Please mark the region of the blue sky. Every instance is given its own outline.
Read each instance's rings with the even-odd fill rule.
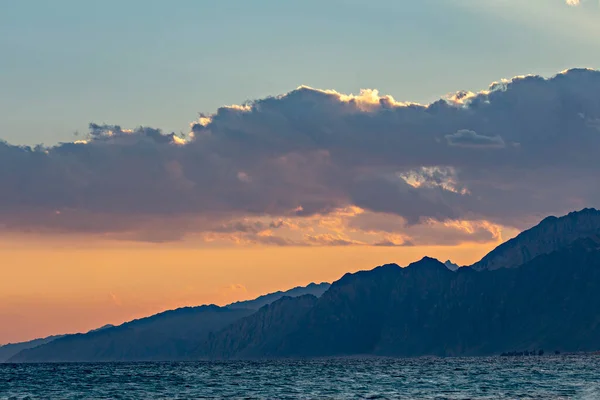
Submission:
[[[54,143],[74,140],[74,131],[86,132],[88,122],[119,124],[124,127],[151,126],[170,131],[186,131],[198,112],[212,113],[220,106],[285,93],[302,84],[347,93],[356,93],[362,88],[374,88],[399,100],[426,102],[460,89],[480,90],[495,80],[528,73],[551,75],[569,67],[597,67],[600,63],[600,16],[596,0],[583,1],[579,7],[568,7],[563,0],[361,0],[243,1],[181,0],[175,2],[143,0],[88,2],[71,0],[41,1],[22,0],[0,3],[0,138],[14,144]]]

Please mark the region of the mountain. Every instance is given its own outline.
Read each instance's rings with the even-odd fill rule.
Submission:
[[[567,351],[600,351],[600,317],[597,311],[600,307],[600,246],[598,241],[589,238],[576,240],[569,245],[549,254],[543,254],[517,268],[506,268],[478,272],[466,266],[453,273],[437,259],[425,258],[404,268],[391,263],[368,271],[345,275],[318,299],[298,298],[284,298],[212,335],[198,354],[199,358],[215,358],[312,357],[358,355],[403,356],[472,356],[498,354],[515,350],[540,349]]]
[[[31,349],[21,351],[9,360],[19,362],[48,361],[90,361],[269,358],[362,355],[393,356],[477,356],[527,350],[600,351],[600,258],[599,211],[586,209],[560,218],[551,217],[494,250],[473,266],[450,271],[448,265],[428,257],[402,268],[395,264],[386,264],[372,270],[346,274],[327,288],[319,298],[309,293],[294,296],[278,293],[246,303],[246,307],[256,307],[266,300],[278,299],[258,309],[238,308],[239,302],[228,307],[206,306],[175,310],[83,335],[71,335]]]
[[[444,264],[449,270],[454,271],[458,270],[459,266],[451,261],[452,260],[448,260],[444,262]]]
[[[189,353],[205,340],[210,332],[221,329],[235,321],[254,312],[254,310],[241,309],[231,310],[227,308],[212,305],[206,306],[180,308],[129,322],[113,327],[94,331],[84,334],[69,335],[40,346],[21,351],[7,361],[12,362],[67,362],[100,361],[132,361],[181,360],[186,358]]]
[[[313,283],[303,287],[298,287],[285,291],[280,291],[261,296],[253,300],[237,302],[227,305],[228,308],[233,309],[238,309],[240,308],[257,310],[266,305],[274,302],[285,296],[290,297],[297,297],[305,295],[312,295],[319,298],[331,285],[328,283],[324,282],[319,284]]]
[[[234,303],[224,307],[211,306],[189,307],[168,311],[144,318],[125,323],[119,326],[107,325],[83,334],[72,334],[19,344],[6,349],[6,355],[0,361],[21,362],[104,361],[182,360],[188,358],[211,333],[219,330],[242,318],[255,312],[259,308],[283,297],[294,297],[306,295],[320,296],[329,287],[329,283],[311,284],[305,287],[297,287],[284,292],[278,292],[265,295],[253,300]],[[0,346],[0,356],[3,354]]]
[[[203,344],[193,355],[194,359],[209,356],[219,358],[228,358],[232,356],[239,358],[251,358],[277,356],[282,343],[279,343],[280,338],[285,338],[287,334],[300,328],[298,324],[302,318],[317,302],[317,297],[310,294],[294,297],[285,296],[274,302],[263,307],[249,318],[244,318],[232,324],[217,334],[211,334],[207,343]],[[293,345],[293,343],[285,343],[285,345]]]
[[[9,343],[5,345],[0,346],[0,363],[5,362],[13,356],[23,350],[28,349],[42,345],[64,336],[65,335],[55,335],[50,337],[36,339],[24,342],[14,343]]]
[[[409,271],[411,276],[447,274],[448,279],[455,274],[437,260],[425,258],[423,260],[404,269],[395,264],[387,264],[368,271],[347,274],[331,285],[330,289],[319,298],[314,300],[314,306],[307,311],[300,302],[308,302],[301,298],[281,300],[261,309],[258,313],[237,322],[228,329],[213,336],[207,345],[209,358],[248,358],[268,356],[281,357],[308,357],[370,354],[379,337],[383,322],[395,304],[390,302],[390,294],[395,291],[399,278]],[[281,310],[280,303],[285,301],[287,310],[293,310],[294,318],[299,318],[283,331],[269,328],[280,324],[277,320],[276,311]],[[259,343],[247,338],[261,338],[263,342]],[[251,344],[250,348],[240,347],[240,343]],[[261,333],[252,329],[259,326]],[[232,336],[232,332],[237,332],[237,336]],[[304,312],[295,312],[300,308]]]
[[[57,339],[65,337],[71,334],[64,334],[62,335],[55,335],[23,342],[15,343],[11,343],[1,346],[0,347],[0,363],[6,362],[9,359],[23,350],[29,349],[43,345]],[[98,328],[94,329],[88,332],[100,331],[100,330],[109,328],[115,326],[108,324]]]
[[[536,226],[523,232],[514,238],[499,246],[471,267],[476,270],[492,270],[500,268],[512,268],[517,267],[531,260],[539,255],[550,253],[568,245],[578,239],[592,237],[600,237],[600,211],[593,208],[587,208],[577,212],[572,212],[565,216],[559,218],[552,216],[546,218]]]
[[[88,333],[93,332],[99,331],[105,329],[107,329],[115,327],[115,325],[111,324],[107,324],[103,326],[95,329],[90,330]]]

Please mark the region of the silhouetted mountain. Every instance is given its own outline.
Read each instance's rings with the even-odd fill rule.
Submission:
[[[169,311],[126,323],[119,326],[107,325],[84,334],[74,334],[58,336],[41,340],[12,345],[11,350],[6,349],[6,355],[0,362],[9,360],[14,362],[61,361],[131,361],[154,360],[178,360],[187,358],[206,338],[209,333],[221,329],[245,316],[253,313],[259,308],[285,296],[294,297],[309,294],[320,296],[330,285],[326,283],[317,284],[312,283],[305,287],[297,287],[284,292],[282,291],[265,295],[253,300],[234,303],[222,308],[215,306],[187,307]],[[49,343],[59,338],[56,342]]]
[[[73,334],[65,334],[61,335],[55,335],[44,338],[35,339],[28,341],[16,343],[11,343],[1,346],[0,347],[0,363],[5,362],[13,356],[17,354],[21,351],[43,345],[57,339],[72,335]],[[112,327],[115,325],[108,324],[98,328],[88,331],[93,332]]]
[[[451,261],[452,260],[448,260],[444,262],[444,264],[449,270],[454,271],[458,270],[459,266]]]
[[[514,238],[504,243],[485,256],[482,260],[472,265],[475,270],[492,270],[500,268],[515,268],[542,254],[547,254],[568,245],[577,239],[591,237],[600,237],[600,211],[593,208],[587,208],[577,212],[572,212],[565,216],[559,218],[552,216],[546,218],[536,226],[523,232]]]
[[[32,349],[21,351],[10,361],[92,361],[215,358],[312,357],[354,355],[415,356],[466,356],[521,352],[525,350],[600,351],[600,237],[596,233],[600,213],[591,208],[559,218],[549,218],[488,254],[477,268],[463,267],[453,271],[437,260],[427,257],[404,268],[394,264],[387,264],[369,271],[347,274],[333,284],[318,298],[312,295],[284,296],[258,310],[208,306],[176,310],[83,335],[71,335]],[[514,268],[520,260],[528,260],[518,268]]]
[[[215,358],[306,357],[356,355],[415,356],[431,355],[446,356],[499,354],[505,352],[540,348],[565,351],[591,351],[600,349],[600,322],[597,311],[600,307],[600,247],[597,241],[589,238],[577,240],[567,247],[550,254],[542,254],[519,268],[477,272],[465,266],[454,273],[437,260],[425,258],[404,268],[391,264],[354,274],[348,274],[334,283],[310,309],[310,301],[301,298],[280,300],[212,336],[204,347],[205,356]]]
[[[0,363],[5,362],[13,356],[23,350],[32,348],[48,343],[66,335],[56,335],[48,337],[36,339],[24,342],[14,343],[9,343],[5,345],[0,346]]]
[[[211,334],[209,340],[194,353],[194,359],[208,356],[222,358],[234,356],[238,358],[250,358],[276,356],[282,347],[293,345],[292,343],[281,343],[280,341],[285,339],[289,333],[299,329],[298,323],[302,318],[316,303],[317,297],[307,294],[302,296],[292,297],[284,296],[275,302],[263,307],[249,318],[244,318],[234,323],[217,334]]]
[[[99,331],[105,329],[107,329],[115,327],[115,325],[111,324],[107,324],[103,326],[95,329],[90,330],[88,333]]]
[[[8,360],[11,362],[43,362],[110,361],[180,360],[185,358],[206,339],[210,332],[221,329],[244,316],[251,314],[254,310],[241,309],[233,310],[212,305],[211,306],[187,307],[165,312],[133,321],[114,327],[94,331],[84,334],[69,335],[34,348],[22,351]]]
[[[280,291],[264,295],[252,300],[237,302],[227,305],[228,308],[235,309],[241,308],[258,310],[265,305],[269,304],[285,296],[292,297],[297,297],[309,294],[319,298],[331,285],[328,283],[324,282],[319,284],[313,283],[303,287],[298,287],[285,291]]]

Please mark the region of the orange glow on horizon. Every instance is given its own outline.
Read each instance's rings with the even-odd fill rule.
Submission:
[[[116,324],[173,308],[205,304],[225,305],[234,301],[251,299],[263,294],[307,284],[311,282],[335,281],[345,273],[368,269],[386,263],[395,262],[404,266],[427,255],[443,260],[450,259],[461,265],[473,262],[489,251],[496,243],[447,247],[252,247],[196,248],[179,244],[87,243],[82,240],[33,240],[25,241],[20,238],[17,243],[3,242],[2,251],[4,269],[0,287],[0,343],[22,341],[54,334],[86,331],[109,323]]]

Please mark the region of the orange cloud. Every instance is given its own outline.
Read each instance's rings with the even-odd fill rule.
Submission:
[[[111,292],[110,295],[111,298],[113,303],[118,306],[120,306],[122,305],[122,301],[121,300],[115,293]]]

